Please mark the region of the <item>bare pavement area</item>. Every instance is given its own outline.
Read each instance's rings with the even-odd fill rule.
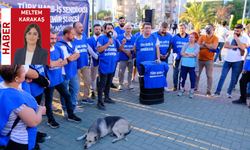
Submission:
[[[143,105],[139,103],[139,94],[140,92],[138,78],[133,84],[135,91],[131,91],[127,90],[125,84],[122,93],[115,89],[110,89],[110,96],[117,104],[105,104],[108,110],[102,111],[96,108],[97,99],[95,99],[95,105],[84,105],[84,112],[75,114],[83,120],[78,124],[69,122],[61,115],[61,107],[59,99],[59,94],[55,91],[53,103],[60,109],[54,112],[56,121],[60,124],[60,128],[56,129],[52,129],[46,125],[47,121],[47,117],[43,115],[43,121],[38,127],[39,131],[46,132],[51,138],[40,144],[41,150],[82,150],[85,140],[77,141],[76,138],[83,135],[95,120],[100,117],[109,116],[119,116],[123,117],[129,121],[132,127],[131,133],[127,135],[128,141],[122,140],[112,144],[112,141],[115,137],[106,136],[102,138],[94,145],[89,148],[91,150],[139,150],[143,149],[156,150],[183,150],[208,149],[214,150],[218,149],[229,150],[250,150],[250,109],[246,106],[234,105],[231,101],[239,98],[239,84],[237,84],[236,89],[232,94],[233,98],[226,98],[226,91],[230,83],[231,71],[225,81],[220,98],[216,98],[206,97],[206,88],[207,82],[205,72],[202,72],[199,89],[195,94],[193,99],[189,99],[189,93],[187,92],[181,97],[177,96],[178,91],[164,92],[164,103],[156,105]],[[222,68],[215,65],[213,73],[213,80],[212,93],[215,92],[220,76]],[[169,64],[169,69],[167,79],[169,89],[173,88],[173,66]],[[116,75],[113,82],[118,85],[118,68],[117,66]],[[189,77],[186,82],[186,90],[188,91],[190,87]],[[125,77],[125,83],[127,78]]]

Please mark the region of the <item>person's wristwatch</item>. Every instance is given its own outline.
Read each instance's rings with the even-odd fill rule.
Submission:
[[[204,47],[206,43],[203,43],[203,45]]]
[[[160,58],[156,58],[159,60],[160,60]]]

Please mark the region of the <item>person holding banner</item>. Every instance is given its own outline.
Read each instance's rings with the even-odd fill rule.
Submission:
[[[24,33],[24,43],[25,43],[24,47],[16,50],[14,57],[13,65],[45,65],[47,64],[48,54],[48,50],[42,48],[41,44],[42,40],[41,32],[40,27],[36,24],[32,23],[27,26]]]

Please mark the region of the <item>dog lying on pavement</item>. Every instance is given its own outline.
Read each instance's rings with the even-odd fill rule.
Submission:
[[[130,133],[131,129],[131,127],[128,121],[121,117],[117,116],[107,116],[109,117],[100,118],[95,121],[88,130],[83,136],[77,138],[77,140],[81,140],[85,138],[86,140],[84,147],[85,149],[96,143],[99,139],[109,134],[112,136],[116,134],[117,138],[113,140],[113,143],[119,140],[123,139],[127,140],[125,136]]]

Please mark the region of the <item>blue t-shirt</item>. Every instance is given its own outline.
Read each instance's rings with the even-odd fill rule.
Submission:
[[[99,58],[99,71],[104,74],[114,73],[115,69],[117,58],[117,54],[118,56],[117,50],[119,47],[119,43],[114,36],[113,38],[112,36],[113,40],[113,44],[108,46],[108,48],[104,50],[104,51],[100,53]],[[109,39],[110,38],[105,35],[103,35],[98,38],[98,42],[97,46],[103,46],[108,43]]]
[[[142,33],[138,32],[134,34],[135,39],[137,39],[137,37],[141,35],[141,34]]]
[[[39,85],[36,83],[31,82],[30,85],[31,96],[32,95],[34,97],[39,96],[42,92],[43,94],[44,88],[44,87]],[[40,73],[39,74],[45,77],[46,77],[45,75],[44,66],[42,65],[29,65]]]
[[[96,54],[98,54],[97,49],[97,38],[96,40],[94,36],[90,37],[88,40],[87,38],[87,42],[89,45],[93,50]],[[99,65],[98,59],[97,61],[93,56],[92,58],[94,68],[95,67]]]
[[[162,35],[158,34],[158,31],[152,34],[155,34],[158,38],[160,43],[159,47],[160,51],[160,54],[164,56],[165,54],[166,56],[169,47],[172,41],[172,35],[168,33],[167,32],[166,36],[160,36]],[[168,56],[169,58],[169,55]]]
[[[125,31],[118,26],[113,29],[116,31],[117,35],[117,37],[120,35],[125,33]]]
[[[146,61],[148,62],[144,62],[140,63],[144,66],[145,70],[144,77],[144,86],[146,89],[150,89],[157,88],[167,87],[166,75],[169,69],[169,68],[166,62],[159,63],[152,61]]]
[[[22,90],[27,92],[27,93],[31,94],[30,84],[28,83],[24,80],[22,83]]]
[[[64,66],[65,71],[66,75],[66,79],[70,79],[76,75],[77,73],[77,61],[75,60],[73,61],[68,61],[68,64]],[[56,43],[56,46],[60,47],[61,46],[66,46],[67,50],[67,51],[70,55],[74,54],[75,48],[75,47],[74,43],[70,41],[70,42],[72,46],[72,47],[69,46],[67,42],[61,39]]]
[[[180,37],[179,35],[175,35],[173,38],[173,44],[172,42],[173,52],[173,59],[175,60],[179,60],[181,59],[181,55],[180,54],[181,50],[184,45],[185,44],[189,42],[189,35],[188,35],[184,38]]]
[[[195,67],[196,63],[196,57],[183,57],[182,60],[182,64],[180,65],[187,67]],[[193,53],[195,49],[194,46],[192,49],[188,46],[186,50],[186,52],[191,53]]]
[[[79,51],[80,56],[77,60],[77,69],[83,68],[85,66],[89,66],[88,56],[87,45],[87,37],[85,33],[82,35],[82,39],[78,40],[80,39],[74,38],[74,42],[75,46]]]
[[[47,65],[45,69],[48,76],[50,80],[50,84],[49,87],[53,87],[63,82],[62,67],[56,67],[52,68],[48,66]],[[65,59],[64,56],[63,52],[61,48],[57,46],[54,46],[50,51],[50,59],[51,61],[55,61],[59,59],[60,57],[63,61]]]
[[[125,50],[129,50],[129,51],[134,47],[135,39],[133,35],[132,35],[131,39],[127,39],[124,35],[125,34],[119,35],[117,38],[117,39],[121,45],[123,39],[126,39],[127,42],[125,43],[124,48]],[[129,58],[124,52],[120,51],[119,54],[119,60],[122,61],[129,60]],[[134,56],[135,58],[134,52],[132,54],[134,59]]]
[[[155,61],[157,56],[156,55],[156,48],[157,36],[155,34],[151,34],[148,38],[144,38],[143,35],[140,35],[136,40],[135,44],[137,53],[136,60],[136,66],[138,67],[139,75],[140,73],[140,63],[144,61]]]
[[[245,62],[244,67],[244,69],[242,70],[250,71],[250,45],[247,50],[248,54],[248,55]]]

